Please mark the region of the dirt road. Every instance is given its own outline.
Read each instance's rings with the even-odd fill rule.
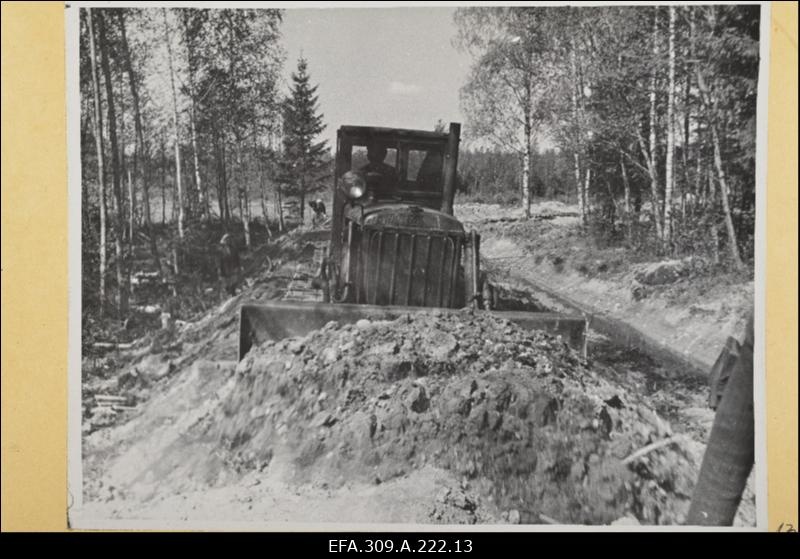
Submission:
[[[455,206],[456,216],[481,233],[483,266],[497,277],[533,291],[539,286],[556,295],[570,300],[587,312],[606,316],[647,334],[654,343],[691,358],[695,367],[708,370],[729,336],[740,337],[753,299],[753,278],[712,269],[710,263],[699,261],[694,267],[705,266],[709,271],[662,279],[657,285],[640,285],[642,274],[661,265],[665,270],[670,263],[655,263],[628,253],[620,246],[606,246],[580,234],[577,207],[549,201],[532,205],[532,220],[523,220],[521,209],[485,204],[464,204]]]

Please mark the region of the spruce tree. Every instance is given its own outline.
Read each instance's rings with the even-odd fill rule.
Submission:
[[[318,98],[316,94],[317,86],[310,85],[310,77],[307,70],[307,61],[301,57],[298,61],[297,71],[292,74],[292,89],[291,94],[284,103],[283,118],[283,140],[282,181],[286,194],[299,197],[300,216],[303,221],[307,196],[323,187],[329,165],[327,141],[315,141],[316,137],[324,130],[323,115],[318,113]]]

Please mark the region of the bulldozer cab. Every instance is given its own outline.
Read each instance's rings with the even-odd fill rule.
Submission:
[[[370,193],[374,199],[386,198],[417,204],[439,210],[445,205],[452,212],[453,189],[450,183],[454,183],[460,127],[457,123],[451,123],[449,132],[435,132],[415,130],[357,126],[343,126],[338,130],[335,182],[349,171],[362,173],[367,176],[374,174],[382,175],[376,183],[377,189]]]
[[[331,245],[331,256],[335,259],[339,258],[343,236],[344,214],[347,207],[359,206],[364,207],[384,203],[394,203],[427,208],[452,215],[455,189],[458,146],[460,139],[460,125],[452,122],[448,131],[444,132],[360,126],[343,126],[338,129],[333,194]],[[353,175],[363,182],[364,195],[355,200],[350,190]]]

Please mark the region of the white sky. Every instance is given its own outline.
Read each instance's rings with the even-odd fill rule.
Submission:
[[[287,52],[285,75],[287,80],[295,68],[301,52],[307,60],[312,83],[318,85],[319,105],[327,126],[322,136],[334,150],[336,131],[340,125],[363,125],[426,129],[432,130],[437,119],[465,123],[459,107],[459,88],[465,82],[471,57],[458,51],[450,44],[456,33],[452,18],[454,7],[423,7],[383,8],[364,8],[286,9],[283,27],[283,44]]]

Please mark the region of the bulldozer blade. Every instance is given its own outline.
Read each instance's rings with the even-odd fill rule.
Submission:
[[[302,301],[272,301],[267,303],[245,304],[240,308],[239,359],[240,361],[254,345],[289,337],[302,336],[333,321],[340,323],[354,323],[361,319],[376,320],[393,320],[403,315],[434,312],[457,313],[459,309],[421,307],[385,306],[354,304],[336,304]],[[476,311],[507,319],[526,329],[538,329],[560,336],[572,347],[585,354],[586,319],[580,316],[555,313],[514,311]]]

